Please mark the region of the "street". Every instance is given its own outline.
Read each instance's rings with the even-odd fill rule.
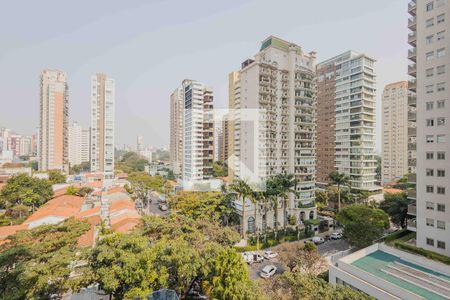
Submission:
[[[170,210],[165,211],[161,211],[159,208],[159,205],[158,198],[153,195],[150,195],[150,198],[151,202],[147,208],[145,210],[146,214],[151,215],[165,216],[169,214],[170,214]]]
[[[320,254],[325,257],[336,253],[342,251],[349,249],[349,244],[345,240],[342,239],[338,240],[329,240],[322,244],[318,245],[317,249]],[[262,278],[259,275],[260,271],[266,266],[271,264],[277,266],[277,273],[275,274],[280,274],[286,271],[286,268],[279,262],[278,257],[269,260],[265,259],[260,263],[254,263],[251,265],[249,265],[250,279],[254,280]],[[269,249],[277,252],[277,246],[274,247]],[[265,250],[260,250],[261,254]]]

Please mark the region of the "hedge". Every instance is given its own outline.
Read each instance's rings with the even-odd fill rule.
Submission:
[[[416,254],[426,257],[433,260],[441,262],[445,264],[450,265],[450,257],[445,256],[431,251],[413,246],[405,243],[399,242],[394,242],[394,246],[397,248]]]

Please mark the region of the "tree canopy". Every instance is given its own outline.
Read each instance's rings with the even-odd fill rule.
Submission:
[[[134,152],[127,152],[122,155],[122,156],[120,160],[116,161],[115,168],[116,170],[120,170],[129,174],[135,172],[143,172],[145,168],[145,166],[149,164],[148,160],[142,156]]]
[[[224,177],[228,176],[228,167],[226,163],[221,161],[215,161],[212,166],[213,170],[213,176],[216,177]]]
[[[225,210],[224,195],[219,192],[198,192],[182,191],[170,197],[170,201],[171,209],[191,218],[195,220],[200,219],[212,220],[217,222],[222,216]]]
[[[389,215],[393,223],[404,228],[406,227],[406,224],[408,205],[411,202],[407,198],[407,193],[394,193],[396,194],[389,193],[385,193],[384,196],[384,201],[381,202],[379,207]]]
[[[51,183],[52,184],[59,184],[66,183],[66,177],[61,171],[57,170],[49,170],[48,172],[49,180]]]
[[[337,220],[343,225],[344,229],[343,235],[345,239],[347,239],[349,243],[357,247],[365,247],[371,245],[376,240],[380,238],[383,234],[384,230],[389,228],[389,217],[383,210],[371,207],[361,204],[356,204],[344,208],[338,213]]]

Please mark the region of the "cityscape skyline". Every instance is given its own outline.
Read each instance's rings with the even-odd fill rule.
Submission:
[[[263,3],[247,2],[240,4],[234,1],[227,3],[204,4],[198,12],[175,21],[169,29],[156,15],[163,15],[172,5],[153,2],[149,4],[135,6],[115,3],[101,12],[96,4],[83,20],[75,20],[70,16],[59,29],[49,30],[50,24],[39,24],[46,33],[31,37],[19,25],[15,36],[6,36],[8,47],[0,50],[0,87],[4,92],[4,99],[14,98],[7,113],[0,112],[0,126],[4,126],[25,134],[32,134],[39,123],[32,109],[37,108],[38,90],[38,73],[45,68],[55,68],[67,73],[70,92],[70,122],[77,121],[86,128],[89,123],[89,77],[102,70],[117,80],[117,96],[117,144],[134,144],[134,138],[129,132],[135,132],[156,146],[169,145],[168,96],[174,85],[186,78],[201,78],[208,74],[205,84],[212,87],[215,92],[215,107],[225,108],[228,100],[227,75],[239,66],[236,62],[246,60],[245,53],[254,53],[259,42],[267,36],[274,35],[290,41],[300,43],[306,49],[316,50],[319,62],[338,53],[353,49],[377,59],[378,80],[377,85],[377,134],[376,149],[380,151],[380,99],[383,86],[387,83],[406,79],[406,62],[403,58],[407,50],[404,21],[399,15],[406,15],[403,1],[380,1],[375,4],[353,1],[344,7],[330,2],[321,22],[306,14],[301,18],[288,18],[294,15],[286,11],[286,18],[274,18],[271,22],[253,21],[260,25],[250,29],[239,26],[247,18],[255,18],[245,13],[257,7],[261,13],[260,17],[277,13],[280,8],[271,8]],[[77,42],[86,44],[86,39],[91,40],[99,33],[98,28],[110,27],[115,30],[114,22],[119,18],[131,22],[124,29],[116,31],[116,35],[106,38],[100,43],[90,43],[78,51],[66,48]],[[209,33],[210,41],[207,46],[196,40],[184,47],[176,47],[184,33],[190,30],[200,30],[200,36]],[[155,18],[150,22],[153,30],[149,31],[147,25],[140,29],[133,27],[137,22],[129,19],[148,11],[155,13]],[[293,3],[292,12],[317,9],[323,2],[317,3]],[[337,37],[335,33],[358,20],[362,25],[349,31],[350,35]],[[235,22],[229,29],[232,34],[223,31],[223,23],[232,17]],[[371,36],[363,43],[350,36],[367,34]],[[372,24],[382,14],[384,22],[375,29]],[[42,13],[48,3],[44,2],[43,6],[34,8]],[[7,15],[0,22],[14,22]],[[393,28],[387,37],[382,32],[388,28]],[[70,54],[70,59],[57,53],[61,51]],[[94,13],[99,13],[98,18],[94,22]],[[11,4],[10,10],[20,9]],[[31,107],[26,111],[21,110],[23,106]],[[231,30],[238,25],[240,31]],[[160,50],[153,45],[163,45]],[[24,79],[17,81],[17,75]],[[336,23],[331,29],[330,22]],[[187,51],[190,59],[186,61]],[[384,47],[388,43],[393,47]],[[79,7],[71,7],[76,11]]]

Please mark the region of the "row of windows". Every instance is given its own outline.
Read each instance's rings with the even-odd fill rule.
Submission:
[[[446,87],[446,83],[445,82],[441,82],[436,84],[436,92],[440,92],[445,91]],[[432,85],[426,85],[425,87],[427,95],[428,94],[430,94],[434,92],[434,84],[430,84]]]
[[[443,30],[436,33],[436,36],[433,34],[426,36],[426,44],[432,44],[436,37],[436,41],[441,41],[445,39],[445,30]]]
[[[437,152],[437,160],[445,160],[445,152]],[[434,152],[426,152],[426,158],[427,160],[431,160],[434,159]]]
[[[441,65],[436,67],[436,74],[439,75],[445,74],[446,70],[445,69],[445,65]],[[426,69],[426,77],[430,77],[434,76],[434,67]]]
[[[441,186],[437,186],[436,189],[437,194],[444,195],[445,195],[446,191],[446,188]],[[433,185],[427,185],[426,188],[426,192],[429,193],[434,193],[434,189],[435,190]]]
[[[426,119],[426,126],[429,127],[433,127],[435,123],[436,123],[437,126],[444,126],[446,123],[446,118],[444,117],[438,117],[437,119],[436,117],[436,122],[434,118]]]
[[[437,248],[444,249],[446,248],[445,242],[443,241],[441,241],[437,240]],[[434,239],[428,238],[426,240],[427,245],[432,246],[434,246]]]
[[[445,108],[445,100],[437,100],[436,102],[438,110],[439,109]],[[427,102],[426,103],[426,109],[427,111],[435,109],[434,108],[434,101],[429,101]]]
[[[433,1],[427,2],[425,8],[426,8],[426,12],[428,12],[432,11],[435,7],[438,8],[444,5],[446,5],[445,4],[447,0],[437,0]]]
[[[434,143],[436,141],[436,143],[445,143],[446,139],[446,138],[445,134],[438,134],[437,136],[436,134],[436,139],[434,135],[426,135],[426,143]]]
[[[439,212],[445,212],[446,209],[445,204],[439,203],[437,203],[436,210]],[[426,203],[426,209],[429,210],[435,210],[435,203],[428,201]]]
[[[441,14],[436,17],[436,22],[437,24],[441,24],[441,23],[445,22],[445,14]],[[433,26],[434,26],[435,23],[433,22],[435,21],[434,18],[431,18],[426,20],[426,27],[429,28]]]
[[[438,229],[442,229],[445,230],[446,226],[446,225],[445,221],[437,220],[436,222],[436,226]],[[434,227],[435,225],[435,221],[434,219],[426,218],[426,225],[429,227]]]
[[[437,177],[445,177],[445,170],[443,169],[437,169],[436,172],[437,170],[436,174],[437,172]],[[426,176],[434,176],[434,169],[427,168],[426,171]]]
[[[445,56],[446,52],[445,48],[441,48],[436,50],[436,58],[440,58],[444,56]],[[435,52],[433,51],[431,51],[426,53],[426,60],[428,61],[432,60],[435,56]]]

